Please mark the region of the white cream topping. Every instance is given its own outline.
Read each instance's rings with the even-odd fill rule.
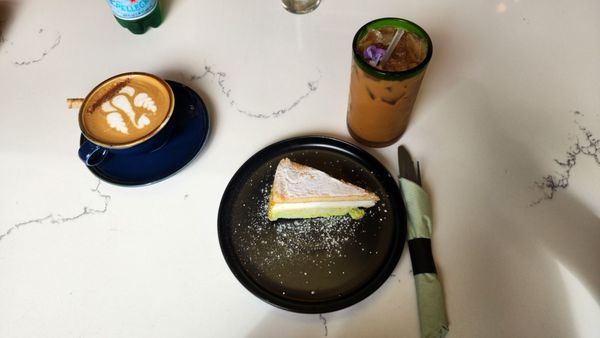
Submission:
[[[375,202],[370,200],[364,200],[360,201],[342,201],[320,202],[291,203],[279,203],[272,206],[272,211],[300,210],[307,209],[341,208],[358,208],[356,207],[368,208],[376,204]]]
[[[297,164],[286,158],[281,160],[277,168],[274,180],[274,185],[278,192],[288,198],[330,196],[370,196],[367,198],[378,199],[375,195],[357,186],[338,180],[319,170],[306,166]]]

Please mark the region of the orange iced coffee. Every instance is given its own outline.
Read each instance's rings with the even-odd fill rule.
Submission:
[[[353,43],[353,53],[347,123],[350,134],[359,142],[369,146],[380,147],[392,144],[399,139],[406,129],[426,68],[432,54],[431,40],[425,31],[415,24],[406,20],[393,18],[377,19],[367,24],[356,33]]]

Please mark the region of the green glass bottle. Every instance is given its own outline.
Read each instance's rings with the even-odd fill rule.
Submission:
[[[135,34],[142,34],[146,32],[149,27],[157,27],[162,23],[162,19],[159,2],[158,0],[107,0],[115,18],[120,25],[128,29]]]

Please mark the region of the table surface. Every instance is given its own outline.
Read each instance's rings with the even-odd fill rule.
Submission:
[[[278,1],[163,1],[164,24],[140,36],[134,35],[117,25],[105,1],[0,1],[0,190],[0,337],[419,337],[414,281],[407,247],[391,277],[371,296],[347,309],[325,314],[298,314],[274,308],[249,293],[230,272],[221,253],[217,236],[217,212],[224,189],[242,163],[263,147],[286,138],[304,135],[326,135],[352,142],[345,125],[353,33],[366,22],[382,16],[404,17],[424,27],[433,39],[434,53],[420,92],[409,129],[397,144],[384,148],[365,148],[393,174],[397,173],[396,146],[404,143],[421,163],[425,187],[432,197],[434,217],[433,249],[445,290],[451,337],[599,337],[600,326],[600,150],[600,1],[535,1],[513,0],[451,2],[394,0],[362,1],[326,0],[311,14],[297,15],[286,12]],[[125,188],[100,181],[79,161],[77,112],[66,108],[65,98],[83,96],[96,84],[112,75],[129,71],[145,71],[188,85],[202,96],[210,111],[212,127],[207,144],[195,160],[177,175],[152,186]]]

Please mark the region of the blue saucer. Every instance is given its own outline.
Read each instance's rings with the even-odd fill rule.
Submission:
[[[173,90],[176,102],[172,119],[174,124],[172,133],[169,140],[161,147],[150,152],[132,155],[125,155],[109,154],[107,158],[97,166],[88,168],[92,173],[102,180],[113,184],[125,186],[136,186],[150,184],[167,178],[176,173],[194,159],[205,143],[209,132],[209,116],[205,104],[197,93],[185,85],[172,81],[167,81]],[[81,134],[80,144],[86,139]]]

